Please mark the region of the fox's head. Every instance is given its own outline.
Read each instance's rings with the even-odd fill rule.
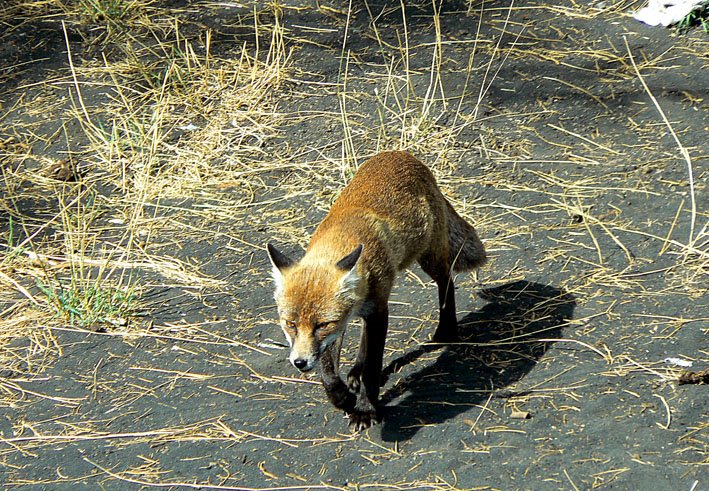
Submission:
[[[273,269],[273,276],[275,283],[275,298],[279,314],[281,327],[291,348],[290,361],[296,368],[304,372],[313,370],[324,350],[343,335],[348,321],[361,303],[363,283],[357,266],[364,246],[359,245],[350,253],[340,259],[332,262],[306,259],[294,261],[269,244],[267,248]]]

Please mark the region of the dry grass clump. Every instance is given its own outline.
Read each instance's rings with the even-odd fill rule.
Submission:
[[[103,80],[111,87],[111,101],[98,111],[76,111],[92,143],[90,150],[98,157],[97,168],[107,171],[112,184],[118,185],[126,198],[145,202],[157,198],[181,197],[197,188],[208,189],[240,181],[264,160],[263,143],[273,136],[280,117],[269,94],[283,81],[289,56],[283,44],[282,31],[277,23],[273,26],[268,51],[252,53],[244,43],[240,51],[225,58],[215,57],[211,52],[211,34],[208,30],[199,41],[182,38],[178,25],[163,34],[163,39],[144,53],[133,47],[125,57],[117,61],[104,60],[101,65],[76,70],[75,80]],[[82,90],[78,82],[77,93]]]
[[[0,122],[2,133],[16,135],[3,140],[3,209],[10,221],[2,239],[8,253],[0,261],[0,298],[8,305],[20,301],[31,309],[19,319],[15,308],[5,308],[2,317],[3,330],[2,357],[23,359],[26,368],[35,364],[26,360],[53,348],[51,330],[25,330],[31,323],[49,326],[68,325],[95,330],[141,328],[134,320],[147,284],[152,288],[171,285],[195,292],[221,287],[223,281],[204,276],[197,268],[165,250],[176,239],[199,233],[198,229],[185,229],[193,212],[199,220],[242,213],[253,198],[253,187],[263,187],[259,173],[271,168],[262,145],[274,136],[280,117],[271,95],[285,77],[289,59],[276,11],[272,24],[261,25],[257,14],[253,20],[261,38],[255,51],[245,43],[235,52],[223,57],[213,56],[210,31],[188,40],[181,35],[179,22],[160,24],[160,17],[150,12],[151,2],[80,0],[73,2],[14,2],[6,14],[16,28],[34,20],[62,26],[69,70],[54,75],[35,91],[41,93],[51,88],[66,90],[68,98],[49,109],[64,121],[60,133],[68,148],[64,159],[43,155],[37,144],[43,126],[34,120],[47,114],[48,108],[41,97],[24,99],[15,104]],[[111,55],[79,63],[68,32],[76,26],[105,23],[106,29],[100,40]],[[85,138],[69,137],[66,126],[78,122]],[[195,209],[181,205],[185,198],[207,205]],[[35,340],[22,344],[24,355],[12,340]],[[111,42],[121,46],[119,51],[111,50]]]
[[[61,347],[57,342],[53,332],[47,329],[37,329],[37,325],[46,320],[46,312],[26,300],[20,300],[0,313],[2,317],[2,329],[0,333],[0,366],[2,370],[0,374],[0,407],[13,407],[26,396],[26,392],[9,380],[21,373],[39,373],[45,368],[54,356],[61,354]]]

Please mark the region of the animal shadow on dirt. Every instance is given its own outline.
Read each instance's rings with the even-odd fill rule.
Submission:
[[[412,362],[438,350],[442,351],[432,364],[402,378],[382,394],[382,438],[386,441],[402,441],[410,439],[422,426],[444,422],[485,402],[492,393],[494,397],[507,397],[524,394],[524,390],[517,392],[503,390],[517,382],[530,372],[572,317],[576,303],[572,295],[551,286],[525,281],[517,281],[503,286],[482,290],[479,295],[488,302],[481,310],[466,315],[458,324],[461,343],[446,346],[424,345],[392,361],[383,371],[383,381]]]

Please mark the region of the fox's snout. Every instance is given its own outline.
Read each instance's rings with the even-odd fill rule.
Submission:
[[[318,358],[314,356],[302,356],[295,351],[291,351],[290,357],[290,361],[293,366],[302,372],[308,372],[312,370],[317,364]]]
[[[292,341],[289,359],[293,366],[302,372],[308,372],[315,368],[318,364],[321,356],[331,344],[335,343],[343,334],[343,330],[336,330],[324,339],[317,339],[316,337],[304,338],[297,337]]]
[[[297,358],[293,360],[292,359],[292,364],[298,369],[303,372],[305,372],[309,371],[313,368],[310,363],[309,364],[307,359],[301,358]]]

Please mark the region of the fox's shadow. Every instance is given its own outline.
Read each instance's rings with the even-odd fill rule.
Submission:
[[[524,281],[517,282],[481,291],[480,296],[488,302],[481,310],[469,314],[459,321],[459,332],[462,341],[470,344],[451,345],[441,348],[434,345],[424,345],[392,361],[383,371],[384,379],[422,356],[441,350],[435,362],[399,380],[382,394],[381,401],[383,418],[382,437],[385,441],[400,441],[409,439],[424,425],[440,423],[471,409],[473,405],[484,403],[491,391],[496,391],[518,381],[532,369],[571,318],[576,304],[573,296],[551,286]]]

